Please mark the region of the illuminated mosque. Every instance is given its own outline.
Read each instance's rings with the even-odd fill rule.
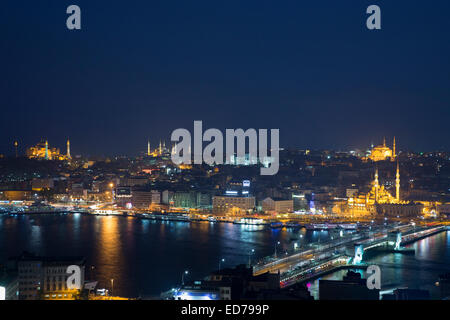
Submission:
[[[373,182],[370,191],[365,194],[357,194],[352,197],[348,198],[348,205],[350,209],[354,209],[372,212],[375,208],[374,209],[375,204],[398,204],[402,203],[400,200],[400,180],[399,167],[397,162],[396,181],[395,180],[396,191],[394,196],[389,191],[384,188],[384,186],[380,186],[378,178],[378,169],[376,169]]]
[[[387,159],[391,159],[393,162],[396,158],[396,143],[395,136],[393,140],[393,145],[392,149],[386,146],[386,139],[383,140],[383,144],[372,148],[371,152],[368,158],[375,162],[379,161],[383,161]]]
[[[148,140],[147,147],[147,151],[146,155],[149,157],[156,157],[161,156],[165,153],[167,152],[165,141],[163,142],[160,141],[159,146],[160,147],[156,148],[152,151],[151,149],[150,140]]]
[[[400,178],[399,165],[397,161],[395,185],[395,195],[392,194],[381,185],[379,183],[378,169],[375,170],[374,179],[371,184],[371,189],[366,193],[358,193],[348,198],[344,211],[356,216],[373,215],[377,215],[403,217],[413,217],[421,215],[424,211],[424,204],[417,202],[413,202],[401,200],[400,193]]]
[[[67,140],[67,147],[66,154],[61,154],[59,148],[49,148],[48,142],[47,140],[43,141],[43,140],[34,146],[27,149],[26,153],[28,158],[30,159],[53,160],[71,160],[70,147],[70,142],[71,141]]]

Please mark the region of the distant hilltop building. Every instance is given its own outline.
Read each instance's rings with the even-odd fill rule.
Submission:
[[[379,161],[383,161],[389,159],[393,161],[396,159],[396,143],[395,136],[393,140],[393,145],[392,149],[386,146],[386,142],[385,138],[382,145],[380,145],[373,147],[370,154],[368,158],[375,162]]]
[[[60,153],[60,148],[50,148],[47,140],[41,140],[39,143],[32,147],[29,147],[26,152],[28,159],[55,160],[71,160],[70,147],[70,142],[71,141],[67,140],[67,150],[65,155]]]
[[[159,147],[152,150],[151,148],[150,141],[148,139],[147,146],[146,156],[151,157],[159,157],[169,153],[169,149],[167,147],[166,149],[165,141],[163,142],[160,141],[159,143]],[[172,147],[172,151],[173,153],[173,149]]]

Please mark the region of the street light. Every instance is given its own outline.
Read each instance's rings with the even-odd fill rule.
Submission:
[[[114,184],[111,182],[109,185],[109,186],[111,189],[111,201],[114,201],[114,193],[113,192]]]
[[[189,272],[187,270],[183,272],[182,275],[182,285],[184,285],[184,277],[186,274],[187,276]]]
[[[223,257],[220,261],[219,259],[219,272],[221,269],[221,263],[226,261],[225,260]]]
[[[251,266],[251,256],[254,252],[254,249],[252,249],[249,255],[249,261],[248,265],[249,263],[249,269]]]
[[[280,245],[280,241],[278,241],[276,245],[275,243],[275,250],[274,257],[277,258],[277,245]]]

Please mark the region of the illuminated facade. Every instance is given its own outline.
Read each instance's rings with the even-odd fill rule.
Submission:
[[[231,196],[214,196],[212,201],[213,205],[213,212],[217,214],[239,215],[248,213],[252,211],[255,206],[255,197]]]
[[[34,146],[27,149],[26,153],[28,158],[30,159],[53,160],[71,160],[70,149],[70,140],[67,141],[67,154],[65,155],[60,153],[60,148],[49,148],[48,141],[46,140],[40,142]]]
[[[168,152],[167,148],[166,150],[165,142],[161,142],[160,140],[159,147],[153,150],[151,150],[150,140],[148,140],[147,146],[147,150],[146,155],[149,157],[159,157]]]
[[[371,189],[366,193],[357,193],[352,196],[348,198],[347,204],[349,212],[356,214],[372,214],[376,213],[377,209],[377,205],[389,204],[393,204],[404,205],[408,203],[400,200],[400,178],[399,167],[397,163],[396,180],[395,184],[396,186],[396,194],[392,195],[389,191],[384,188],[384,186],[380,186],[378,178],[378,169],[376,169]]]
[[[396,143],[395,138],[394,136],[393,143],[393,147],[392,149],[386,146],[386,142],[384,138],[383,144],[372,148],[371,153],[368,158],[375,162],[378,161],[382,161],[387,159],[391,159],[392,161],[396,159]]]

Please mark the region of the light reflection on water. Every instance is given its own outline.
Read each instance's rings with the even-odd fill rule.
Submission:
[[[111,279],[114,279],[114,293],[129,297],[148,296],[159,296],[160,292],[179,284],[184,270],[189,270],[189,278],[201,278],[219,267],[219,261],[225,258],[222,268],[248,263],[249,257],[254,261],[261,257],[274,254],[275,243],[282,242],[277,248],[278,254],[292,248],[296,241],[299,246],[318,241],[323,242],[328,240],[330,236],[328,232],[284,229],[272,229],[265,227],[203,222],[195,223],[143,220],[129,217],[72,215],[35,215],[19,217],[0,216],[0,262],[25,250],[44,255],[57,256],[84,256],[87,260],[87,277],[91,276],[98,280],[101,287],[110,288]],[[438,276],[450,263],[450,245],[446,232],[413,244],[416,250],[416,257],[391,254],[375,257],[371,259],[382,268],[382,286],[400,285],[404,280],[413,285],[424,285],[429,282],[433,284]],[[340,280],[345,273],[341,271],[329,276]],[[414,282],[414,276],[421,276]],[[256,252],[251,255],[252,248]],[[314,283],[310,290],[314,291]]]

